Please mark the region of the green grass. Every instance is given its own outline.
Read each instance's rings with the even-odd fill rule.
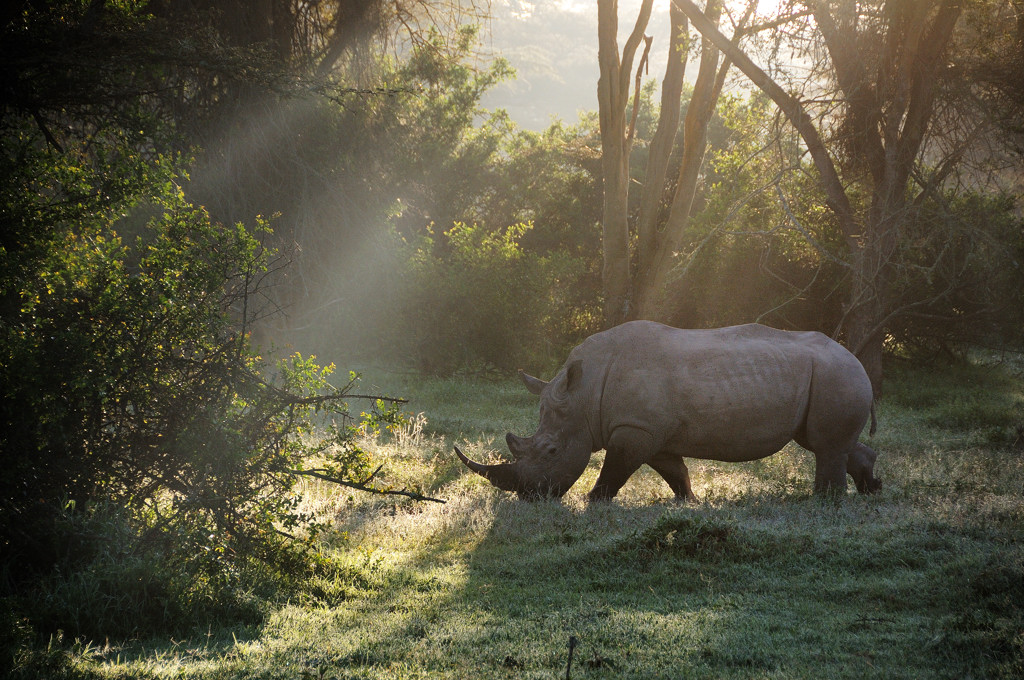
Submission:
[[[900,365],[893,368],[873,445],[880,453],[877,472],[886,485],[877,496],[824,500],[812,496],[813,460],[796,446],[763,461],[745,464],[691,463],[699,505],[677,505],[665,483],[646,469],[632,479],[614,503],[588,505],[584,499],[600,468],[600,453],[563,502],[523,503],[463,471],[450,449],[455,442],[479,459],[498,458],[506,429],[529,435],[536,425],[536,401],[516,381],[432,380],[379,373],[365,382],[411,398],[408,410],[426,417],[395,436],[370,442],[396,486],[417,484],[448,501],[444,506],[351,495],[311,483],[305,490],[310,506],[334,518],[337,532],[326,537],[324,547],[340,564],[297,601],[276,607],[259,626],[199,630],[190,638],[120,642],[56,640],[22,664],[26,675],[50,668],[55,675],[113,678],[564,678],[570,637],[577,639],[572,678],[1013,678],[1024,674],[1024,449],[1014,447],[1015,428],[1024,421],[1022,381],[990,368],[958,367],[939,372]]]

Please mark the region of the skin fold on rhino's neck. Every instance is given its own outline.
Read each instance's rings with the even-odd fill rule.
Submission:
[[[611,434],[605,421],[610,412],[604,407],[604,399],[610,382],[613,378],[615,368],[618,363],[619,355],[614,355],[609,361],[600,363],[598,375],[593,376],[592,381],[587,387],[589,388],[588,402],[585,408],[584,415],[590,433],[592,444],[592,452],[596,452],[606,447],[607,437]]]

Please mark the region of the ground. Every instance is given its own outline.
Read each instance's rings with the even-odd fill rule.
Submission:
[[[1024,661],[1024,452],[1014,440],[1015,424],[1024,421],[1024,390],[1014,373],[976,366],[935,373],[896,367],[879,413],[877,474],[886,486],[876,495],[823,499],[812,496],[813,458],[793,445],[774,457],[748,464],[690,462],[698,504],[678,504],[660,477],[644,468],[612,503],[588,504],[584,498],[599,471],[601,453],[563,501],[522,502],[463,469],[451,450],[455,442],[478,461],[501,456],[504,429],[530,435],[536,421],[536,400],[514,381],[432,380],[373,375],[369,382],[411,396],[410,414],[423,412],[401,431],[367,441],[398,486],[417,485],[446,504],[354,496],[312,482],[304,489],[309,505],[333,517],[336,530],[324,538],[323,550],[345,566],[323,577],[302,600],[275,606],[260,626],[201,630],[188,639],[57,645],[78,673],[90,677],[417,678],[566,678],[570,639],[576,639],[571,678],[907,678],[1022,677]]]

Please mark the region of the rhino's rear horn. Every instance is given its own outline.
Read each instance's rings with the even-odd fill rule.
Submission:
[[[515,464],[507,464],[485,465],[470,459],[455,445],[455,451],[459,458],[469,469],[483,477],[502,490],[515,491],[519,486],[519,475]]]

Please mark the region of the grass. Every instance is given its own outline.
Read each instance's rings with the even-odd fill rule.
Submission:
[[[985,367],[955,367],[938,373],[901,365],[892,368],[874,446],[880,453],[877,472],[886,485],[880,495],[827,501],[812,496],[813,461],[795,446],[771,458],[747,464],[691,463],[699,505],[675,504],[667,485],[646,468],[632,479],[614,503],[588,505],[584,497],[600,469],[600,453],[563,502],[522,503],[463,470],[450,451],[455,442],[479,459],[498,458],[505,429],[529,435],[536,424],[536,401],[518,383],[373,375],[365,382],[411,397],[410,412],[425,414],[403,432],[370,443],[397,486],[417,484],[448,501],[444,506],[340,493],[312,483],[305,489],[309,505],[334,517],[337,532],[324,538],[324,550],[341,562],[300,600],[277,607],[258,626],[199,630],[189,638],[122,642],[54,640],[22,665],[29,677],[52,667],[65,676],[112,678],[565,678],[570,639],[576,640],[571,678],[1008,678],[1024,676],[1024,449],[1015,444],[1016,427],[1024,421],[1022,381]]]

